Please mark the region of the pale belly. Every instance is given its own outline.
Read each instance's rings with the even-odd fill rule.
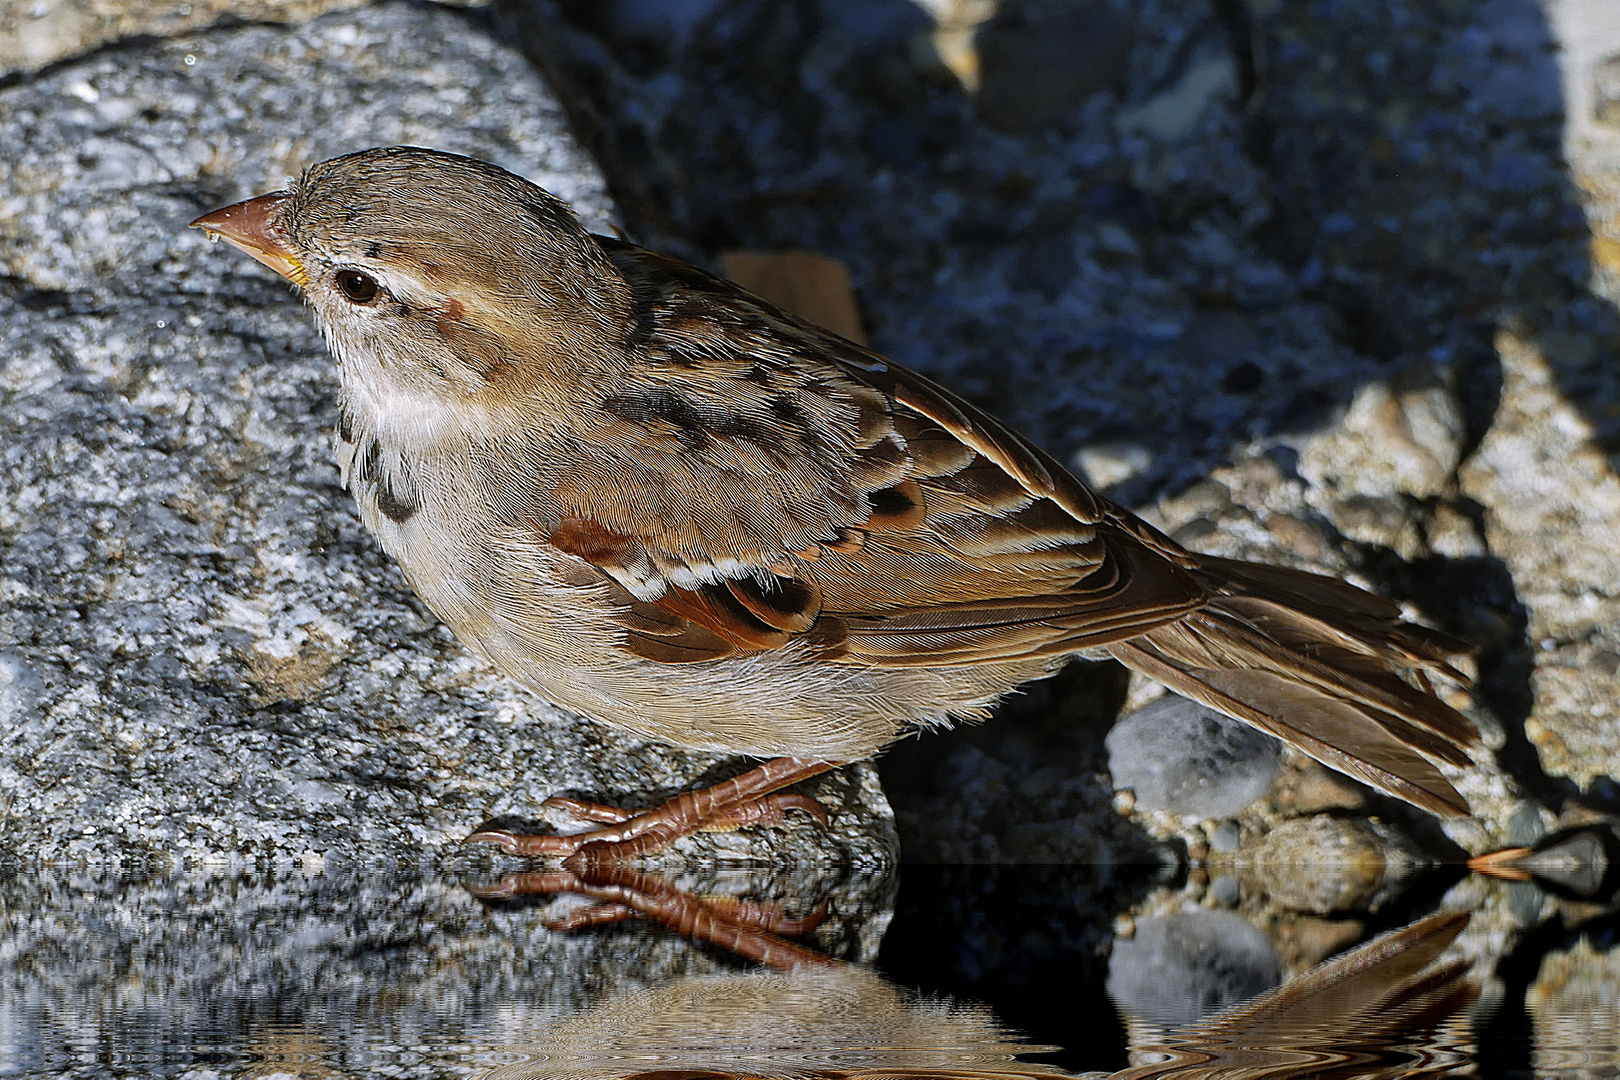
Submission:
[[[625,650],[605,580],[597,586],[574,584],[597,572],[535,536],[480,520],[475,500],[441,497],[441,493],[469,490],[469,484],[413,485],[413,505],[406,506],[397,492],[355,473],[352,448],[340,447],[340,461],[365,523],[400,566],[419,597],[470,647],[508,676],[548,700],[644,738],[694,749],[761,756],[841,760],[866,758],[911,727],[945,725],[955,718],[981,718],[996,700],[1018,684],[1050,672],[1052,661],[1005,665],[886,669],[824,661],[799,643],[695,664],[666,664],[640,658]]]

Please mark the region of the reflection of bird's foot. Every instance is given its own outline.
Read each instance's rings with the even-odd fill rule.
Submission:
[[[546,800],[545,807],[562,810],[581,820],[598,823],[600,827],[569,835],[529,835],[500,830],[478,830],[463,842],[493,842],[508,854],[525,857],[557,857],[588,864],[623,862],[658,854],[685,836],[704,831],[729,831],[746,827],[779,825],[789,811],[801,811],[827,825],[829,815],[820,802],[806,795],[781,793],[778,789],[832,768],[833,764],[781,757],[707,789],[682,793],[656,809],[642,813],[569,798],[556,797]]]
[[[507,874],[494,886],[468,887],[473,896],[490,901],[528,895],[567,893],[585,897],[595,902],[545,924],[550,931],[565,932],[638,918],[647,918],[692,939],[716,945],[779,971],[836,964],[835,960],[777,935],[800,935],[813,929],[825,919],[828,905],[823,901],[808,915],[792,918],[779,904],[724,897],[700,897],[684,891],[658,875],[630,869],[616,863],[580,863],[562,871]]]
[[[1529,847],[1514,847],[1475,856],[1467,860],[1466,866],[1472,871],[1488,876],[1510,881],[1528,881],[1532,879],[1531,872],[1518,865],[1519,861],[1533,853],[1533,849]]]

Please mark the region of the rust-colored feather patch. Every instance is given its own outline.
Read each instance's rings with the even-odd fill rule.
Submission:
[[[635,543],[631,538],[577,516],[563,517],[546,539],[556,548],[598,566],[618,565],[626,561],[626,556],[633,550]]]

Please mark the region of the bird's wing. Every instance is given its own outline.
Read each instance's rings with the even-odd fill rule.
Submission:
[[[800,320],[718,278],[622,242],[601,241],[637,299],[637,347],[646,359],[644,385],[606,401],[609,428],[582,453],[591,466],[549,480],[557,510],[546,539],[598,568],[617,585],[628,651],[664,662],[692,662],[804,641],[831,658],[879,666],[960,664],[1063,653],[1124,639],[1176,618],[1206,599],[1189,555],[1145,524],[1096,497],[1057,462],[976,408],[920,376]]]

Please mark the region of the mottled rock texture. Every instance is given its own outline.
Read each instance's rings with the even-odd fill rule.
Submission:
[[[536,820],[541,799],[561,791],[649,803],[731,766],[631,741],[550,707],[498,680],[422,608],[361,526],[329,458],[337,379],[310,317],[285,282],[184,226],[200,212],[283,184],[306,164],[368,145],[417,142],[491,159],[557,191],[600,229],[612,211],[599,172],[571,138],[557,102],[521,54],[500,44],[479,15],[407,4],[385,4],[296,26],[233,26],[113,46],[0,89],[0,468],[0,854],[33,860],[442,857],[487,819]],[[699,837],[686,853],[808,862],[882,862],[894,853],[889,814],[870,768],[857,767],[815,788],[837,810],[834,826]]]

